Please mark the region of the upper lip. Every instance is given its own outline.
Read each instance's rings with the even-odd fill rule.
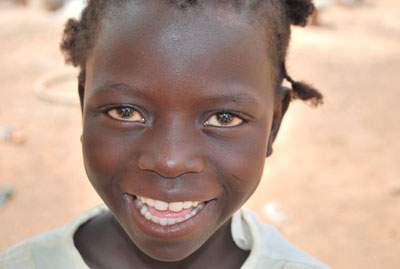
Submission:
[[[151,195],[142,195],[136,194],[128,193],[126,194],[133,196],[136,200],[138,196],[141,197],[150,198],[156,200],[167,202],[169,203],[178,202],[190,201],[207,202],[212,200],[216,198],[206,199],[198,199],[194,197],[189,197],[186,195],[174,195],[174,197],[169,197],[169,199],[157,198]]]

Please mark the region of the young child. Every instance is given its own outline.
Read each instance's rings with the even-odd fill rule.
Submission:
[[[89,179],[105,204],[85,213],[68,226],[28,240],[6,251],[0,258],[0,268],[233,268],[329,268],[292,246],[272,227],[262,224],[253,213],[241,208],[257,187],[263,172],[265,157],[271,155],[273,142],[277,135],[281,121],[291,99],[298,98],[316,105],[322,102],[321,94],[305,84],[293,81],[286,72],[285,61],[290,35],[290,24],[303,25],[314,9],[310,0],[238,0],[234,1],[180,0],[90,0],[80,20],[68,20],[61,46],[68,62],[80,68],[79,91],[83,115],[82,144],[85,168]],[[284,78],[292,84],[292,89],[281,87]]]

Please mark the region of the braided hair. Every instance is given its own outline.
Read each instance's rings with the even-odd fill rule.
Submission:
[[[269,40],[271,50],[267,52],[271,59],[275,68],[274,73],[276,89],[280,89],[283,80],[286,79],[292,85],[291,98],[306,101],[315,106],[323,103],[323,97],[320,92],[306,83],[293,80],[287,73],[285,62],[291,33],[289,25],[305,26],[308,18],[315,10],[312,0],[214,0],[222,5],[230,5],[238,11],[245,9],[252,11],[256,19],[265,23],[265,27],[266,31],[270,31]],[[65,62],[81,69],[78,77],[79,93],[81,100],[83,100],[86,71],[85,66],[89,52],[94,46],[100,26],[100,22],[111,5],[117,5],[136,0],[88,0],[88,3],[79,20],[73,19],[69,19],[66,24],[60,46],[65,58]],[[159,0],[180,9],[195,8],[208,0]]]

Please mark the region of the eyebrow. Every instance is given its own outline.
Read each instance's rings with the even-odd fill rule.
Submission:
[[[218,95],[210,96],[206,98],[208,102],[217,103],[228,103],[226,102],[233,103],[248,103],[259,104],[259,103],[256,98],[249,94],[245,93],[231,93],[227,94],[222,94]]]
[[[94,93],[96,94],[106,92],[110,92],[117,91],[122,92],[128,94],[132,94],[140,96],[145,97],[145,94],[141,91],[124,83],[117,83],[110,81],[111,82],[106,82],[105,84],[94,89]]]
[[[222,103],[242,103],[261,104],[257,100],[258,98],[250,94],[246,93],[236,92],[238,93],[232,92],[234,93],[226,93],[228,94],[220,93],[222,94],[217,93],[209,96],[205,96],[204,101],[211,103],[217,104]],[[94,89],[95,94],[101,93],[105,92],[105,93],[109,92],[118,91],[127,94],[134,95],[146,98],[148,98],[144,92],[127,84],[123,83],[118,83],[111,81],[106,83],[103,85],[98,87]]]

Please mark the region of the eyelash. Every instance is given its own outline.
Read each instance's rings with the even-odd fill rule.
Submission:
[[[211,126],[209,127],[226,128],[231,128],[239,126],[248,121],[240,115],[241,113],[226,111],[219,111],[215,112],[204,121],[203,126],[206,127]],[[105,109],[104,113],[112,119],[124,122],[136,122],[145,123],[146,121],[141,112],[134,107],[129,105],[121,105]],[[130,117],[133,115],[137,114],[137,120],[133,120],[125,119],[120,115],[124,113],[129,113],[126,117]],[[225,117],[229,122],[221,122],[221,118],[217,118],[219,116]],[[233,121],[234,125],[230,125]],[[130,110],[129,112],[125,110]]]
[[[108,108],[104,111],[106,115],[112,118],[112,119],[124,122],[136,122],[145,123],[145,119],[140,111],[136,109],[132,106],[126,105],[122,105],[120,106],[119,106]],[[123,114],[122,116],[120,115],[124,113],[128,113],[125,118],[130,117],[135,115],[139,118],[136,120],[132,120],[126,119],[125,120]],[[126,111],[129,110],[131,111]]]
[[[248,121],[236,113],[228,111],[220,111],[212,114],[203,124],[203,126],[207,127],[208,126],[220,128],[231,128],[239,126]],[[228,123],[221,123],[219,119],[217,117],[222,114],[226,114],[224,115],[230,117],[230,122]],[[232,125],[230,125],[231,122],[235,122],[236,121],[237,122]],[[214,124],[218,122],[217,121],[221,124]]]

